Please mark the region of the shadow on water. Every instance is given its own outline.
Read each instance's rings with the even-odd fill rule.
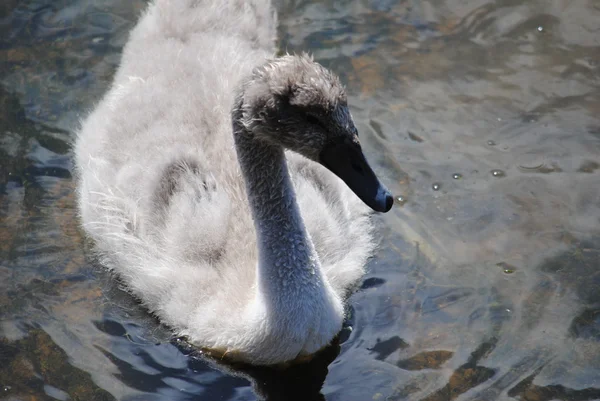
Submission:
[[[249,380],[252,384],[253,389],[258,396],[265,400],[280,401],[286,400],[295,401],[306,400],[313,401],[326,400],[321,392],[322,387],[328,372],[328,365],[335,360],[339,353],[340,348],[337,338],[331,345],[314,355],[310,361],[283,367],[264,367],[232,362],[226,363],[216,358],[197,360],[200,365],[204,366],[207,362],[214,365],[220,370],[233,376],[238,376]],[[179,348],[183,347],[185,353],[192,358],[199,354],[193,349],[178,342]]]
[[[349,300],[348,324],[338,342],[307,363],[278,369],[229,363],[205,355],[176,340],[90,259],[89,247],[79,229],[71,174],[70,145],[77,122],[103,95],[119,62],[120,49],[146,1],[11,0],[0,3],[0,391],[0,400],[252,400],[258,397],[271,400],[416,401],[468,400],[587,401],[600,399],[600,78],[600,8],[594,1],[395,1],[279,1],[281,49],[313,51],[318,59],[341,74],[348,87],[352,111],[368,154],[392,189],[401,197],[390,214],[378,219],[382,246],[360,288]]]

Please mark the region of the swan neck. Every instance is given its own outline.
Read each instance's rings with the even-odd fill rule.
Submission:
[[[297,290],[303,292],[320,287],[323,280],[319,260],[300,213],[291,181],[283,148],[255,138],[243,125],[241,109],[233,112],[233,127],[235,144],[242,173],[245,180],[248,198],[256,230],[258,250],[258,284],[261,292],[270,297],[280,298],[291,292],[298,295]]]

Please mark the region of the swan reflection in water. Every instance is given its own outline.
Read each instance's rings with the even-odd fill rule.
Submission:
[[[325,397],[321,392],[322,387],[328,373],[328,366],[336,359],[340,352],[340,339],[338,335],[331,344],[305,361],[276,366],[258,366],[242,362],[228,361],[218,356],[212,356],[207,353],[203,353],[180,338],[174,340],[173,343],[180,351],[188,356],[191,369],[192,367],[205,368],[207,364],[233,377],[240,377],[249,381],[256,395],[260,398],[267,401],[324,401]]]

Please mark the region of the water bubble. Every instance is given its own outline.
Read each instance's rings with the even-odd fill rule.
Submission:
[[[503,273],[507,274],[511,274],[515,272],[516,271],[516,267],[512,265],[505,262],[499,262],[501,263],[497,263],[497,266],[501,268],[502,268]]]
[[[497,144],[492,140],[488,140],[487,143],[489,146],[494,146]]]
[[[502,118],[498,117],[497,120],[497,121],[501,122],[499,121],[502,121]]]
[[[396,198],[397,202],[401,205],[404,205],[406,202],[406,198],[403,196],[399,196]]]
[[[441,184],[439,183],[436,183],[432,184],[432,189],[435,191],[437,191],[441,189]]]
[[[462,175],[458,173],[454,173],[452,176],[453,179],[458,180],[462,178]]]
[[[495,177],[499,177],[497,178],[504,177],[506,176],[505,172],[499,169],[495,169],[491,171],[491,174]]]
[[[540,33],[541,32],[543,31],[543,27],[542,26],[538,26],[537,29]]]

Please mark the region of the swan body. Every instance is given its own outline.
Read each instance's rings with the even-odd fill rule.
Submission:
[[[268,0],[239,1],[235,0],[158,0],[151,4],[132,32],[110,90],[83,123],[75,143],[75,166],[78,183],[78,204],[84,229],[93,238],[102,263],[115,272],[134,295],[166,324],[198,346],[220,351],[254,364],[274,364],[312,354],[328,344],[341,328],[344,315],[343,296],[363,273],[363,267],[374,248],[368,205],[381,212],[391,208],[391,196],[377,179],[363,157],[340,81],[330,72],[305,55],[274,58],[275,16]]]

